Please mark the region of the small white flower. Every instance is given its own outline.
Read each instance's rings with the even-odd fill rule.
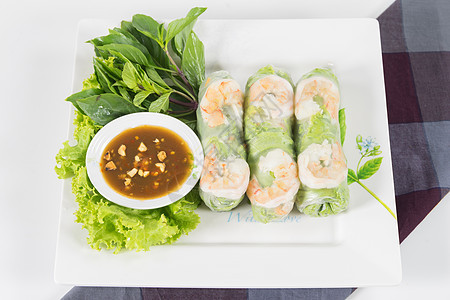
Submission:
[[[375,148],[376,147],[380,145],[376,142],[375,138],[373,138],[369,136],[361,141],[362,142],[358,142],[358,144],[361,148],[360,151],[361,155],[373,151]]]

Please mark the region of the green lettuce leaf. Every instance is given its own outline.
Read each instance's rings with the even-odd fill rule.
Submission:
[[[325,217],[331,215],[338,214],[347,209],[349,200],[349,191],[347,182],[343,181],[338,187],[329,189],[324,188],[322,189],[311,189],[304,187],[299,190],[296,201],[297,208],[302,212],[313,217]]]
[[[198,196],[187,196],[172,204],[163,208],[147,210],[138,210],[119,206],[105,199],[97,192],[88,179],[85,167],[81,167],[72,181],[72,187],[79,207],[75,214],[77,222],[82,224],[89,234],[88,241],[92,248],[99,250],[103,248],[108,249],[114,249],[114,253],[118,253],[123,249],[142,251],[148,251],[151,246],[172,243],[178,239],[181,235],[186,234],[195,229],[201,219],[194,211],[200,202]]]
[[[69,141],[63,142],[63,149],[62,147],[56,156],[57,167],[54,167],[59,179],[64,179],[74,176],[77,170],[85,161],[86,152],[89,144],[95,134],[102,126],[95,125],[93,121],[88,117],[76,111],[76,116],[74,120],[76,127],[74,133],[74,137],[76,144],[72,146],[70,145]]]
[[[268,132],[263,132],[248,142],[249,156],[249,161],[257,161],[261,155],[264,155],[271,150],[276,149],[281,149],[287,153],[292,157],[294,157],[294,142],[290,136],[286,133],[282,133],[274,131],[266,131]]]
[[[310,78],[316,76],[320,77],[324,77],[328,79],[334,83],[339,87],[339,83],[337,78],[336,76],[331,69],[327,68],[317,68],[304,75],[300,80],[301,81],[305,79]]]
[[[252,205],[252,208],[253,218],[259,222],[264,223],[264,224],[272,222],[283,219],[286,216],[277,214],[275,209],[273,208],[267,208],[257,205]]]
[[[88,146],[92,138],[101,127],[95,124],[89,117],[76,112],[74,137],[77,144],[71,147],[67,141],[56,157],[57,165],[55,169],[60,178],[67,178],[72,176],[72,191],[79,206],[75,214],[77,223],[81,223],[83,228],[89,232],[87,240],[93,249],[113,249],[115,254],[124,249],[140,251],[147,251],[151,246],[171,243],[177,240],[181,235],[186,234],[195,229],[200,221],[199,217],[194,211],[198,206],[201,200],[196,189],[192,190],[189,194],[172,204],[162,208],[146,210],[138,210],[120,206],[104,198],[93,186],[88,177],[85,165],[85,157]]]
[[[96,73],[92,73],[89,78],[86,78],[83,82],[82,84],[83,86],[82,90],[95,89],[101,89],[100,85],[95,74]]]
[[[223,197],[217,197],[209,193],[200,190],[200,194],[206,206],[210,208],[213,211],[218,211],[216,212],[225,211],[229,211],[231,210],[241,203],[241,202],[244,198],[244,194],[238,199],[231,199]]]
[[[322,144],[323,141],[328,140],[331,144],[335,141],[340,141],[339,129],[336,125],[332,123],[331,118],[327,110],[323,110],[322,113],[318,113],[311,117],[311,120],[307,132],[301,137],[301,141],[299,153],[303,152],[309,145],[314,144]]]

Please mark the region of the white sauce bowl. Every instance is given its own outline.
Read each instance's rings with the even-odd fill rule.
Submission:
[[[99,193],[107,199],[119,205],[136,209],[153,209],[163,207],[175,202],[190,192],[197,183],[201,174],[204,158],[202,146],[197,136],[194,131],[181,121],[168,115],[158,113],[142,112],[123,116],[112,121],[99,130],[92,140],[88,148],[86,156],[86,166],[88,175],[90,180]],[[165,196],[146,200],[129,198],[115,191],[105,180],[102,173],[101,166],[102,155],[106,147],[114,138],[125,130],[144,125],[159,126],[168,129],[179,135],[187,144],[191,150],[194,158],[192,170],[184,184],[180,186],[178,190],[172,192]]]

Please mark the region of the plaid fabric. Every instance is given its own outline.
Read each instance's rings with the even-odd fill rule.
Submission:
[[[450,17],[450,0],[398,0],[378,18],[380,24],[389,126],[400,241],[404,240],[450,190],[450,116]],[[237,299],[311,299],[331,299],[335,300],[347,298],[355,289],[188,289],[148,288],[117,288],[113,290],[104,287],[101,294],[96,292],[96,299],[110,299],[114,293],[114,299]],[[91,288],[74,288],[62,299],[89,299],[93,294]]]
[[[400,241],[403,241],[450,190],[450,161],[447,157],[450,153],[450,35],[450,2],[446,0],[431,0],[427,1],[411,0],[397,1],[379,18],[381,33],[390,137],[392,155]]]

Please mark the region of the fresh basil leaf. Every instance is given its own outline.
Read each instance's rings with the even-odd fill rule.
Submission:
[[[95,63],[102,71],[105,74],[113,81],[115,81],[120,80],[121,76],[121,70],[118,68],[114,66],[114,57],[110,57],[106,60],[98,58],[95,59]]]
[[[160,37],[160,24],[152,18],[149,16],[144,15],[140,14],[137,14],[133,16],[132,20],[132,24],[138,31],[154,40],[162,47],[164,47],[164,42]]]
[[[341,145],[343,145],[345,140],[346,130],[346,119],[345,110],[344,108],[339,110],[339,119],[340,131],[340,135]]]
[[[122,79],[123,81],[129,89],[136,90],[138,87],[138,83],[137,72],[132,63],[131,62],[127,62],[126,64],[125,62],[122,72]]]
[[[104,125],[113,120],[119,117],[127,114],[139,112],[144,111],[137,107],[122,97],[114,94],[107,93],[86,98],[82,99],[76,101],[79,106],[85,114],[91,118],[95,123],[100,125]]]
[[[119,53],[123,55],[126,59],[135,63],[145,66],[150,66],[152,65],[148,58],[145,56],[143,52],[134,46],[125,44],[110,44],[106,45],[97,47],[102,50],[105,50],[109,52],[114,55],[115,53]]]
[[[368,161],[358,170],[357,177],[362,180],[363,179],[368,179],[378,171],[381,165],[383,157],[377,157],[379,158],[375,158]]]
[[[132,101],[132,97],[131,97],[129,92],[128,92],[127,88],[122,86],[118,86],[118,89],[121,96],[131,102]]]
[[[160,44],[159,44],[154,40],[143,34],[136,29],[131,22],[123,21],[122,20],[121,27],[122,30],[128,32],[136,38],[141,44],[147,48],[150,55],[155,63],[160,67],[169,68],[169,60],[166,54],[162,48]]]
[[[167,84],[161,77],[155,69],[151,67],[147,67],[146,70],[146,72],[149,78],[156,83],[161,86],[166,88],[170,88],[169,87]]]
[[[169,97],[171,93],[170,92],[162,95],[157,99],[150,104],[149,108],[149,112],[163,112],[163,113],[167,112],[167,111],[169,107]]]
[[[84,113],[78,105],[77,102],[79,100],[87,98],[91,96],[99,95],[103,93],[104,93],[104,91],[100,89],[91,88],[91,89],[84,90],[77,93],[72,94],[72,95],[65,99],[65,101],[71,102],[75,107],[77,110],[84,114]]]
[[[143,90],[160,95],[168,92],[170,88],[169,88],[161,78],[156,79],[156,76],[160,76],[156,73],[152,74],[153,78],[150,78],[140,65],[135,65],[130,62],[126,62],[124,66],[122,73],[122,77],[123,81],[127,87],[131,89],[135,92],[139,92]],[[161,87],[158,83],[160,81],[163,83],[165,87]]]
[[[190,10],[185,18],[178,19],[173,21],[168,24],[167,34],[165,40],[166,44],[179,33],[185,28],[196,21],[198,17],[199,16],[207,9],[205,8],[195,7]]]
[[[188,38],[195,24],[195,21],[194,21],[186,27],[173,38],[170,43],[173,51],[177,56],[181,58],[184,51],[185,45]]]
[[[205,68],[204,47],[202,42],[198,38],[196,34],[192,30],[187,40],[182,58],[181,68],[189,82],[196,92],[198,92],[199,87],[202,82],[205,78]]]
[[[164,88],[159,85],[154,81],[150,79],[146,72],[144,71],[140,65],[135,65],[138,75],[139,80],[138,85],[139,88],[145,90],[151,91],[160,95],[168,92],[168,89]]]
[[[187,119],[179,118],[179,120],[186,124],[186,125],[194,131],[196,131],[197,123],[198,122],[194,119],[195,120],[191,120]]]
[[[113,86],[113,82],[111,82],[111,79],[107,73],[103,69],[100,63],[99,64],[100,59],[94,59],[94,61],[93,65],[95,74],[99,83],[101,87],[104,91],[116,94],[117,92]]]
[[[123,33],[115,30],[121,30],[116,28],[113,30],[111,30],[109,35],[96,38],[88,41],[88,42],[93,44],[94,46],[99,47],[112,44],[123,44],[132,46],[140,50],[144,55],[148,57],[150,55],[146,47],[137,41],[137,39],[131,34],[125,31]]]
[[[358,179],[357,175],[356,174],[352,169],[348,169],[347,184],[350,185],[352,183],[357,181]]]
[[[137,106],[140,106],[145,99],[153,92],[150,91],[142,91],[138,93],[137,93],[134,98],[133,100],[133,104]]]
[[[163,22],[162,24],[159,24],[158,29],[158,37],[160,41],[164,41],[165,39],[166,33]]]
[[[94,47],[94,52],[97,57],[105,59],[108,59],[109,55],[110,56],[108,52],[103,50],[98,49],[100,48]]]

